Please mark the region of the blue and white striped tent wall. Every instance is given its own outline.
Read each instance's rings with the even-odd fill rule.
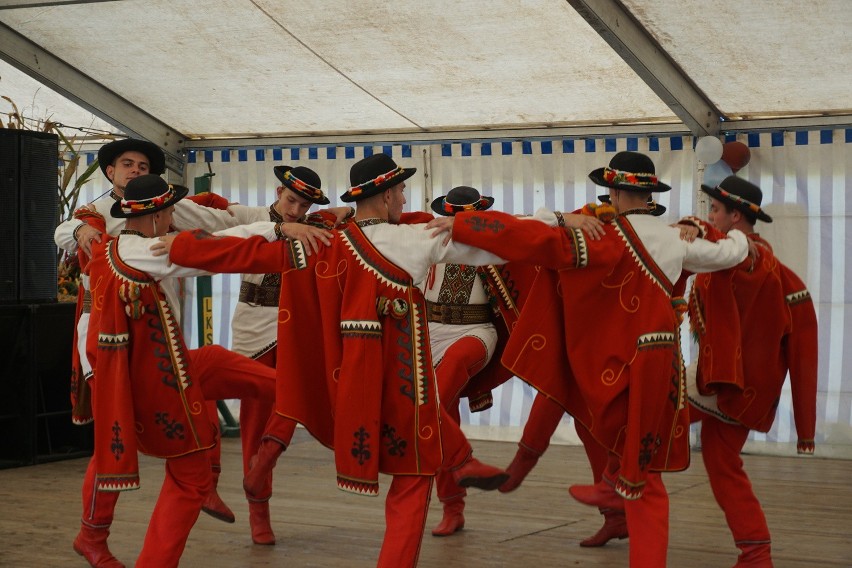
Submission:
[[[355,161],[375,152],[389,153],[401,165],[418,168],[417,174],[407,182],[408,210],[427,210],[431,200],[457,185],[470,185],[495,198],[495,209],[515,213],[530,213],[540,206],[569,211],[595,199],[602,192],[587,179],[588,171],[606,164],[617,150],[634,150],[650,154],[660,175],[673,189],[657,196],[671,220],[694,212],[698,176],[692,136],[577,139],[541,139],[360,146],[307,146],[276,148],[244,148],[189,151],[186,172],[187,181],[213,170],[213,190],[231,200],[250,205],[271,203],[277,183],[271,168],[278,164],[305,165],[317,171],[334,206],[348,186],[348,170]],[[816,302],[820,327],[820,358],[817,444],[823,446],[822,455],[852,452],[852,375],[842,373],[852,341],[850,301],[845,285],[850,268],[845,251],[851,237],[849,197],[852,193],[852,130],[755,133],[726,138],[746,143],[751,151],[751,162],[738,173],[763,188],[765,205],[777,222],[757,226],[774,243],[779,256],[805,279]],[[534,395],[529,387],[515,380],[496,392],[494,409],[478,414],[461,413],[473,436],[517,440]],[[228,346],[230,341],[229,321],[239,287],[238,276],[218,276],[214,277],[215,341]],[[775,425],[768,434],[752,434],[751,450],[777,452],[769,442],[791,443],[796,441],[788,385],[783,395]],[[189,302],[185,328],[195,337],[194,302]],[[83,202],[109,189],[105,180],[97,187],[87,187]],[[574,440],[567,418],[559,432],[560,437]]]

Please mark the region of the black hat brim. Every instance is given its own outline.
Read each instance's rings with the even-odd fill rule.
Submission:
[[[289,184],[285,177],[286,172],[293,169],[291,166],[275,166],[273,170],[276,177],[283,185],[292,191],[296,192],[298,195],[314,204],[322,205],[326,205],[330,203],[328,197],[323,194],[318,200],[305,195],[289,185]]]
[[[456,214],[446,212],[443,207],[447,196],[443,195],[435,199],[431,202],[431,209],[436,213],[443,216],[453,216]],[[484,195],[479,198],[486,201],[488,203],[483,207],[476,206],[474,209],[480,211],[489,209],[493,204],[496,198],[489,196],[484,196]]]
[[[171,184],[175,191],[173,198],[156,207],[135,213],[126,213],[122,210],[120,200],[116,201],[111,207],[110,212],[111,216],[115,218],[130,218],[143,216],[152,214],[164,209],[176,203],[188,195],[188,188],[180,185]]]
[[[602,167],[594,170],[588,174],[589,179],[599,186],[622,190],[637,192],[665,192],[671,190],[671,186],[658,181],[656,185],[652,186],[638,186],[626,184],[612,184],[604,180],[604,172],[606,168]]]
[[[163,152],[157,145],[148,141],[137,139],[129,138],[111,142],[102,146],[98,152],[98,160],[99,166],[103,174],[109,179],[106,168],[114,163],[117,158],[126,152],[133,151],[139,152],[145,155],[149,161],[149,174],[162,175],[165,171],[165,157]]]
[[[701,191],[707,194],[711,197],[727,205],[744,213],[754,215],[757,219],[767,223],[772,223],[773,221],[772,217],[765,213],[761,208],[756,212],[749,208],[748,206],[723,196],[717,187],[710,186],[703,184],[701,186]]]
[[[359,201],[381,193],[384,191],[401,183],[413,176],[416,172],[418,168],[402,168],[403,173],[388,181],[371,188],[354,196],[351,193],[351,189],[346,191],[340,198],[340,201],[347,203]]]

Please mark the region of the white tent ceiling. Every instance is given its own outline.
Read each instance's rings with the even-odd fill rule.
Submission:
[[[177,156],[181,148],[231,144],[263,144],[311,140],[417,139],[677,131],[705,135],[722,131],[852,125],[852,3],[848,0],[793,1],[549,0],[431,1],[261,0],[0,0],[0,58],[128,133],[151,139]],[[6,66],[1,68],[0,96],[33,88]]]

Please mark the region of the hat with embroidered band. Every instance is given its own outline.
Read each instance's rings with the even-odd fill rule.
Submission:
[[[168,183],[158,175],[146,174],[130,180],[125,188],[124,197],[112,205],[110,213],[114,218],[127,218],[138,217],[151,214],[171,206],[185,197],[189,188]]]
[[[378,194],[400,183],[414,175],[416,168],[403,168],[397,165],[391,157],[383,153],[376,153],[357,162],[350,168],[350,188],[339,198],[344,202],[355,202]]]
[[[710,196],[738,210],[751,215],[764,222],[771,223],[773,219],[761,209],[762,195],[760,188],[744,179],[732,175],[727,177],[715,187],[702,184],[700,189]]]
[[[593,170],[588,176],[596,185],[623,190],[639,192],[665,192],[672,188],[668,185],[660,182],[655,172],[655,167],[652,160],[645,155],[637,152],[623,151],[617,153],[610,161],[609,166]]]
[[[654,200],[649,198],[647,202],[649,210],[651,215],[656,216],[662,216],[666,212],[667,208]],[[599,194],[598,198],[602,203],[611,204],[611,200],[608,194],[600,195]]]
[[[432,210],[441,215],[448,216],[454,216],[457,212],[477,210],[475,211],[487,210],[493,205],[494,197],[481,196],[478,190],[472,187],[466,186],[458,186],[453,188],[444,196],[439,197],[433,200],[431,204]]]
[[[149,174],[162,175],[165,171],[165,156],[163,152],[157,145],[147,141],[139,139],[128,138],[110,142],[102,146],[98,152],[98,161],[100,168],[105,176],[109,179],[106,168],[112,165],[123,154],[130,151],[140,152],[148,158],[149,162]]]
[[[287,166],[274,166],[274,172],[279,181],[286,187],[301,197],[315,204],[324,205],[330,202],[321,189],[321,181],[319,175],[311,169],[306,167],[300,166],[295,167]]]

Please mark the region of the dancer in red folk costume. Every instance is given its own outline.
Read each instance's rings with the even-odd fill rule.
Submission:
[[[672,305],[672,287],[684,268],[697,272],[728,268],[744,260],[748,249],[745,236],[737,230],[715,243],[700,239],[690,242],[681,240],[680,232],[650,215],[647,202],[651,193],[671,189],[659,181],[650,158],[636,152],[619,152],[607,166],[589,173],[595,183],[607,187],[617,216],[603,225],[605,235],[598,240],[586,238],[580,230],[560,227],[561,213],[536,214],[553,226],[525,221],[497,212],[462,212],[452,220],[438,219],[431,224],[440,229],[450,227],[453,240],[489,250],[511,261],[527,261],[549,269],[540,271],[503,355],[503,364],[561,406],[588,429],[592,443],[600,444],[611,456],[603,482],[593,487],[598,498],[587,501],[601,508],[625,508],[630,536],[630,565],[634,568],[665,567],[668,541],[668,497],[659,472],[684,470],[689,464],[688,420],[679,335],[679,324]]]
[[[378,495],[378,472],[394,476],[386,498],[386,530],[378,562],[379,567],[407,568],[417,564],[434,473],[442,468],[449,470],[456,485],[494,490],[507,478],[504,471],[481,463],[472,456],[470,445],[456,424],[441,410],[432,363],[425,303],[420,289],[431,265],[438,263],[503,264],[500,257],[463,245],[445,247],[421,224],[401,224],[405,182],[416,170],[400,167],[386,154],[375,154],[354,164],[350,173],[351,187],[342,197],[343,202],[356,202],[356,217],[337,232],[329,247],[309,256],[301,245],[287,241],[269,243],[262,239],[211,239],[203,232],[184,233],[163,243],[173,261],[217,271],[244,272],[282,271],[278,339],[279,359],[289,364],[279,368],[276,414],[302,423],[319,441],[334,449],[339,488],[366,495]]]
[[[535,270],[532,266],[523,264],[480,266],[449,264],[435,264],[429,271],[424,290],[435,371],[441,404],[457,425],[460,421],[459,398],[469,396],[471,410],[478,411],[491,406],[490,390],[511,378],[511,373],[499,364],[500,356],[519,312],[525,282],[531,283]],[[436,480],[437,495],[443,506],[443,519],[432,531],[432,536],[448,536],[463,528],[466,490],[456,484],[449,471],[439,471]],[[443,216],[451,216],[461,211],[490,209],[495,199],[480,194],[474,187],[458,186],[432,202],[432,210]]]
[[[702,456],[714,496],[724,512],[736,546],[742,551],[735,566],[739,568],[771,568],[771,539],[766,519],[739,455],[751,430],[767,433],[773,424],[784,381],[789,371],[799,454],[813,454],[816,417],[817,375],[817,323],[813,303],[803,282],[774,256],[771,246],[755,232],[756,221],[773,222],[761,208],[762,192],[756,185],[731,175],[715,187],[703,185],[702,190],[712,198],[709,216],[710,225],[726,234],[736,230],[743,232],[759,249],[759,256],[728,270],[696,276],[689,302],[690,325],[698,341],[698,360],[687,369],[688,393],[693,421],[700,420]],[[709,226],[698,219],[690,218],[681,222],[693,223],[703,231]]]
[[[243,225],[260,222],[288,223],[288,235],[308,238],[313,228],[328,229],[355,210],[349,207],[338,207],[307,214],[313,204],[326,205],[330,202],[321,189],[321,181],[317,173],[306,167],[275,166],[272,170],[281,184],[276,190],[277,198],[271,206],[249,206],[227,203],[225,208],[198,208],[192,225],[210,230],[222,230],[234,224]],[[253,543],[272,546],[276,541],[271,524],[269,503],[272,493],[272,472],[279,455],[291,441],[296,425],[292,420],[273,419],[274,397],[240,400],[240,432],[243,443],[244,488],[249,506],[249,521]],[[239,298],[232,319],[232,349],[273,369],[277,366],[277,325],[281,275],[277,271],[266,274],[242,274]]]
[[[544,395],[537,395],[532,404],[516,454],[507,470],[511,478],[498,489],[502,492],[511,492],[519,487],[549,446],[552,437],[565,413],[564,409],[555,401]],[[621,507],[614,508],[602,508],[600,512],[604,517],[604,524],[594,535],[581,541],[579,546],[588,547],[602,546],[613,539],[625,539],[628,535],[625,513]],[[595,483],[601,481],[608,459],[606,450],[594,441],[585,427],[576,419],[573,424],[587,454]],[[666,213],[666,207],[661,205],[650,199],[648,203],[651,215],[658,217]],[[602,204],[610,205],[610,196],[606,194],[597,196]],[[587,207],[579,212],[585,214],[594,214],[594,209]]]
[[[92,257],[89,267],[92,309],[86,346],[87,359],[92,363],[91,391],[95,433],[95,452],[90,465],[93,509],[99,497],[139,487],[137,451],[166,459],[166,475],[136,567],[176,567],[190,532],[214,483],[207,451],[216,444],[216,429],[206,410],[205,400],[267,396],[274,392],[274,374],[265,366],[214,345],[193,351],[187,349],[180,329],[176,277],[200,275],[198,270],[167,264],[166,259],[154,257],[149,247],[170,228],[174,205],[186,195],[187,188],[166,183],[158,176],[149,174],[134,178],[127,184],[124,196],[111,207],[111,216],[128,220],[117,237],[107,237],[92,246]],[[111,554],[105,557],[105,532],[84,525],[74,547],[95,566],[123,566]],[[242,234],[237,227],[232,234]]]
[[[54,238],[57,245],[69,253],[77,255],[81,268],[81,285],[78,296],[74,342],[72,350],[72,367],[71,390],[72,420],[79,425],[92,421],[90,389],[91,366],[86,356],[86,340],[91,307],[88,267],[93,245],[100,243],[108,236],[117,236],[124,227],[126,219],[112,215],[111,210],[115,203],[123,198],[126,187],[132,179],[149,173],[159,175],[165,172],[165,154],[155,144],[139,139],[124,139],[109,142],[98,150],[98,161],[101,171],[112,184],[111,192],[75,211],[71,219],[60,223],[55,230]],[[109,550],[107,542],[118,494],[102,494],[94,499],[94,465],[90,464],[83,482],[83,512],[80,531],[73,548],[97,568],[115,568],[122,565]],[[195,203],[190,198],[177,201],[172,219],[173,224],[181,228],[201,227],[212,230],[235,225],[233,218],[226,226],[196,224],[210,209]],[[219,445],[208,451],[214,478],[214,489],[208,493],[203,510],[219,519],[234,522],[234,515],[219,496],[215,488],[220,468]],[[215,401],[208,401],[208,408],[215,408]],[[218,417],[211,413],[211,418],[218,426]],[[210,196],[202,196],[202,201],[211,202]]]

